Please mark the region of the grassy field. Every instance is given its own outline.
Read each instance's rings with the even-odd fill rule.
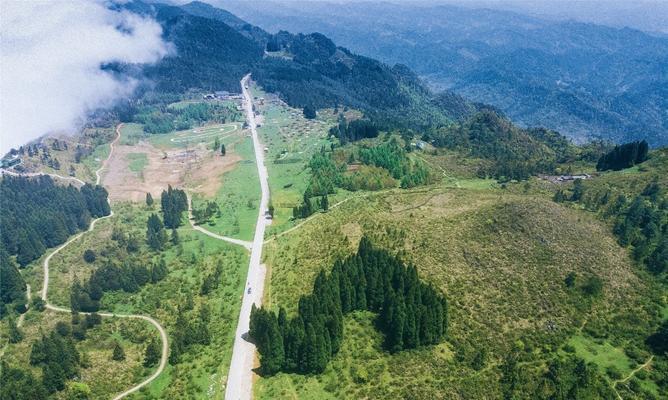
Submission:
[[[251,137],[243,137],[233,144],[227,150],[242,158],[232,170],[225,173],[221,176],[222,184],[214,199],[206,199],[197,195],[193,196],[193,204],[195,208],[204,207],[205,200],[213,200],[217,202],[221,210],[221,216],[213,218],[206,228],[219,234],[246,240],[252,240],[254,234],[255,224],[259,212],[260,192],[259,180],[254,155]]]
[[[475,189],[429,187],[406,191],[399,190],[352,199],[329,213],[319,215],[299,228],[266,245],[266,261],[270,271],[266,300],[271,307],[284,306],[293,313],[299,296],[310,291],[315,274],[322,269],[329,270],[334,259],[352,253],[362,234],[369,235],[375,243],[399,254],[404,260],[417,266],[421,277],[444,291],[449,301],[450,328],[447,342],[439,346],[391,355],[380,350],[378,335],[372,326],[373,315],[357,315],[347,320],[343,349],[322,375],[307,377],[288,373],[261,378],[256,387],[257,398],[499,398],[500,394],[500,365],[508,352],[518,352],[528,374],[541,375],[546,361],[571,341],[582,344],[580,353],[585,357],[584,342],[572,337],[587,320],[586,336],[596,326],[614,338],[614,321],[633,318],[648,312],[639,297],[647,285],[635,272],[625,252],[620,249],[606,227],[590,216],[554,203],[539,196],[514,194],[504,189],[490,189],[489,185],[474,179],[469,185]],[[576,273],[579,284],[592,275],[604,281],[601,297],[588,297],[579,289],[565,287],[564,278],[571,271]],[[484,369],[472,369],[472,360],[482,348],[488,353]],[[612,357],[619,363],[625,359]]]
[[[141,174],[141,173],[148,164],[148,161],[146,153],[131,153],[127,155],[129,162],[129,169],[137,174]]]
[[[69,288],[74,277],[84,281],[94,269],[106,262],[115,262],[105,258],[104,254],[113,254],[110,249],[111,236],[114,229],[120,230],[126,235],[137,235],[142,243],[139,252],[147,261],[165,258],[169,271],[168,277],[156,284],[148,284],[135,293],[127,293],[122,291],[105,293],[102,302],[102,309],[118,313],[138,313],[150,315],[160,322],[172,336],[178,308],[191,302],[192,309],[186,314],[195,322],[199,311],[205,304],[210,310],[211,318],[208,326],[211,336],[211,343],[207,345],[193,345],[182,355],[179,363],[172,366],[157,380],[135,398],[174,398],[183,393],[188,393],[189,398],[222,398],[224,391],[223,385],[231,355],[232,345],[248,261],[248,254],[244,249],[216,240],[184,226],[178,230],[180,245],[171,245],[161,253],[151,252],[144,243],[145,222],[148,215],[156,210],[129,204],[114,204],[115,217],[99,222],[94,231],[85,235],[53,258],[51,268],[50,300],[55,304],[69,306]],[[205,277],[213,272],[220,264],[222,273],[217,289],[205,295],[201,294],[200,288]],[[81,257],[85,249],[93,249],[99,256],[93,264],[86,264]]]
[[[143,125],[135,123],[124,123],[121,129],[121,137],[119,140],[119,144],[124,145],[135,145],[141,140],[145,139],[148,135],[143,130]]]

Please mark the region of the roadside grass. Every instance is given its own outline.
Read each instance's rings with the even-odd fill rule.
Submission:
[[[152,369],[143,367],[144,347],[147,341],[157,335],[157,331],[143,321],[115,318],[104,318],[101,324],[87,330],[85,339],[76,343],[77,349],[83,358],[88,359],[90,366],[81,366],[78,381],[86,384],[91,390],[91,398],[108,398],[138,383],[151,373]],[[71,323],[71,314],[48,311],[43,312],[29,311],[21,329],[24,337],[21,342],[9,345],[3,358],[8,364],[30,369],[35,376],[41,376],[41,367],[29,365],[32,344],[44,334],[49,334],[58,322]],[[116,361],[110,360],[115,339],[121,343],[126,357],[124,361]],[[58,394],[58,398],[68,399],[72,396],[67,389]]]
[[[159,207],[150,208],[129,203],[114,204],[115,217],[97,222],[94,232],[87,233],[55,256],[51,262],[51,279],[49,297],[54,304],[69,306],[69,290],[75,276],[82,281],[87,279],[94,270],[106,262],[119,262],[104,257],[114,227],[127,235],[136,234],[141,244],[138,253],[148,266],[163,257],[169,269],[168,277],[155,284],[147,284],[134,294],[121,291],[104,293],[100,309],[118,313],[130,313],[150,315],[160,322],[172,336],[178,309],[192,301],[192,310],[188,315],[192,323],[198,319],[197,311],[206,304],[211,312],[211,320],[207,326],[212,340],[209,345],[193,345],[182,355],[179,363],[171,367],[164,375],[135,397],[140,398],[174,398],[183,393],[188,393],[191,398],[211,398],[222,399],[224,392],[222,385],[229,366],[234,336],[248,264],[248,252],[241,247],[228,244],[195,231],[186,223],[184,214],[184,225],[178,229],[180,244],[170,245],[160,253],[151,251],[145,243],[145,229],[147,216],[153,212],[159,213]],[[218,264],[222,266],[222,274],[218,288],[206,295],[201,294],[200,289],[204,278],[213,272]],[[86,264],[82,257],[83,250],[91,248],[99,256],[93,264]]]
[[[85,158],[82,162],[88,169],[91,173],[90,179],[92,183],[95,183],[96,178],[95,171],[99,169],[103,161],[108,157],[110,150],[110,142],[105,144],[100,145],[95,148],[92,154]]]
[[[345,377],[354,366],[367,366],[365,359],[337,355],[324,373],[314,377],[286,374],[259,378],[255,393],[260,398],[342,397],[349,398],[501,398],[500,367],[508,353],[515,352],[536,386],[540,381],[546,361],[560,354],[559,350],[587,319],[613,337],[631,328],[625,322],[649,313],[641,297],[647,283],[636,274],[626,253],[620,249],[606,227],[591,216],[534,195],[518,195],[502,189],[489,189],[482,185],[472,185],[475,189],[432,187],[390,191],[353,199],[327,213],[320,214],[299,228],[265,245],[265,262],[270,270],[264,303],[275,310],[279,305],[294,313],[300,295],[310,292],[315,275],[322,269],[329,271],[334,259],[353,253],[362,234],[368,235],[375,244],[391,250],[407,262],[416,265],[421,277],[442,290],[448,298],[450,327],[447,342],[441,345],[392,355],[379,349],[377,355],[388,368],[368,368],[365,378],[354,379]],[[601,297],[589,297],[577,288],[568,289],[563,279],[571,271],[576,272],[579,285],[589,276],[600,276],[604,288]],[[372,327],[373,315],[367,315],[365,325],[371,328],[344,337],[344,349],[352,343],[373,342],[377,333]],[[478,371],[472,367],[472,360],[482,348],[489,354],[484,368]]]
[[[336,124],[338,116],[331,109],[319,110],[316,120],[309,120],[304,117],[301,109],[292,108],[265,93],[256,86],[252,86],[252,94],[257,97],[267,97],[263,105],[256,100],[256,106],[262,114],[262,124],[257,128],[262,144],[266,147],[265,164],[268,170],[271,202],[274,207],[274,216],[271,225],[267,227],[267,237],[282,232],[300,222],[292,219],[292,208],[300,204],[310,179],[310,170],[307,166],[313,154],[323,147],[329,149],[332,143],[328,136],[329,128]],[[348,191],[337,189],[337,193],[329,198],[329,203],[333,204],[351,195]]]
[[[253,237],[259,210],[260,194],[260,186],[254,154],[252,141],[250,137],[243,137],[229,150],[242,158],[232,170],[223,174],[221,178],[223,182],[214,199],[220,208],[220,216],[214,216],[209,224],[205,226],[208,230],[222,235],[250,241]],[[198,208],[204,207],[206,199],[196,194],[193,197],[193,207]]]

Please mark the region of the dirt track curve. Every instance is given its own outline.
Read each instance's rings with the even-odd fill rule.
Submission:
[[[165,330],[156,320],[148,316],[131,314],[121,314],[105,313],[97,313],[104,317],[112,317],[142,319],[152,324],[158,331],[160,335],[162,343],[162,355],[157,369],[152,375],[140,383],[129,389],[113,397],[113,400],[119,400],[139,390],[147,385],[157,378],[163,371],[167,364],[169,349],[168,338]],[[43,263],[44,277],[41,297],[46,304],[46,308],[53,311],[71,313],[70,309],[51,304],[48,300],[49,268],[49,263],[53,256],[88,232],[92,231],[99,220],[111,218],[114,214],[112,209],[110,214],[96,219],[91,222],[89,229],[76,235],[50,253],[45,259]],[[110,145],[110,149],[108,157],[103,162],[99,169],[95,171],[96,179],[96,184],[100,185],[101,179],[100,173],[105,169],[110,158],[113,153],[114,148],[121,136],[120,131],[122,124],[119,124],[116,128],[116,137]],[[92,313],[85,312],[81,312],[81,314],[87,315]],[[66,180],[68,178],[57,176]],[[40,175],[38,174],[32,174],[29,176]]]

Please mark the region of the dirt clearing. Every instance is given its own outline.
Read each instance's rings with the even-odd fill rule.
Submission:
[[[237,155],[228,153],[225,157],[203,146],[187,149],[161,150],[143,140],[135,145],[120,145],[115,149],[108,166],[103,176],[102,182],[109,192],[109,196],[112,201],[128,201],[139,202],[145,200],[146,193],[150,192],[155,199],[169,185],[181,188],[191,188],[205,196],[213,196],[219,188],[222,182],[220,177],[223,173],[232,169],[241,158]],[[130,166],[136,154],[146,154],[146,160],[139,169],[135,166]]]

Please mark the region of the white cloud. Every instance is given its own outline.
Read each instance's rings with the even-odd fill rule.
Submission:
[[[161,26],[155,22],[130,13],[109,10],[102,1],[84,0],[67,0],[29,1],[1,0],[0,8],[0,154],[45,134],[56,131],[72,132],[77,128],[88,113],[98,108],[110,106],[116,101],[131,94],[138,82],[127,78],[120,78],[100,69],[101,65],[114,62],[127,63],[154,63],[170,52],[170,46],[161,39]]]

